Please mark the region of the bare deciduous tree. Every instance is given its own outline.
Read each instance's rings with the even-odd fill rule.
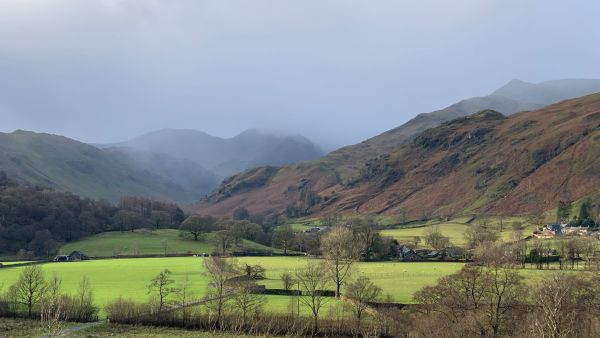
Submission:
[[[179,230],[189,233],[196,241],[202,238],[204,234],[208,233],[213,230],[214,230],[216,221],[213,217],[189,216],[181,225]]]
[[[190,300],[190,281],[189,276],[186,272],[182,282],[178,285],[176,293],[176,301],[178,305],[181,309],[182,319],[183,324],[185,325],[189,319],[190,315],[190,310],[187,304]]]
[[[225,229],[227,230],[222,230],[214,232],[214,236],[212,237],[212,241],[220,255],[224,256],[227,254],[227,250],[240,241],[240,239],[233,231]]]
[[[204,299],[211,300],[206,303],[206,305],[210,310],[216,312],[216,319],[215,324],[219,329],[221,326],[221,320],[226,307],[226,303],[232,293],[231,286],[228,282],[229,279],[240,275],[234,264],[231,263],[222,258],[214,256],[205,258],[204,265],[209,279],[209,283],[207,293]]]
[[[357,280],[350,282],[347,287],[346,296],[352,305],[354,314],[357,321],[357,330],[360,331],[361,323],[364,313],[369,308],[369,303],[375,301],[380,295],[382,290],[377,286],[366,276],[360,276]]]
[[[46,283],[44,279],[43,271],[40,265],[29,265],[23,269],[17,281],[16,285],[17,299],[23,304],[27,306],[28,312],[28,316],[31,317],[32,315],[33,308],[42,298],[46,289]]]
[[[46,332],[46,337],[50,338],[58,337],[63,333],[64,325],[64,321],[66,318],[63,299],[59,293],[49,292],[41,299],[41,321]]]
[[[591,319],[597,315],[597,307],[598,303],[597,288],[589,279],[563,273],[558,273],[538,285],[531,298],[536,306],[529,327],[530,334],[534,337],[541,337],[558,338],[590,336],[589,332],[585,331],[589,329]]]
[[[313,317],[313,333],[318,332],[318,327],[319,313],[322,307],[328,300],[328,298],[322,294],[329,284],[329,279],[327,275],[327,269],[323,264],[310,263],[309,262],[305,268],[296,272],[296,278],[299,284],[301,290],[301,294],[299,297],[299,301],[310,309]]]
[[[442,234],[438,226],[436,226],[427,230],[424,240],[426,244],[437,250],[441,250],[446,248],[451,245],[450,239]]]
[[[242,327],[245,328],[248,322],[249,317],[254,317],[260,313],[266,301],[264,295],[256,293],[257,285],[254,281],[245,279],[234,282],[232,286],[233,295],[232,299],[235,307],[238,310],[242,320]]]
[[[357,248],[354,242],[354,236],[352,231],[345,227],[339,226],[334,228],[321,238],[321,250],[325,259],[328,272],[335,285],[335,292],[336,298],[339,298],[342,285],[344,284],[346,279],[350,274],[352,265],[357,257]]]
[[[442,278],[437,285],[424,288],[415,293],[414,299],[419,303],[423,304],[423,310],[428,313],[428,319],[448,332],[453,336],[466,336],[483,335],[500,336],[515,328],[510,324],[521,315],[519,310],[525,295],[520,276],[515,270],[498,265],[489,267],[471,266],[466,266],[458,273]],[[431,326],[426,330],[433,330]]]
[[[285,225],[278,227],[274,230],[272,239],[274,247],[278,248],[283,249],[285,255],[287,251],[291,246],[295,237],[292,227],[289,225]]]
[[[294,282],[292,275],[288,273],[285,273],[281,275],[282,285],[283,283],[283,288],[288,291],[291,289]]]
[[[175,293],[178,291],[173,287],[170,286],[175,282],[170,276],[172,271],[165,269],[152,279],[150,283],[147,287],[148,291],[148,294],[156,293],[159,302],[158,306],[158,310],[157,314],[160,316],[164,307],[167,302],[170,295]]]

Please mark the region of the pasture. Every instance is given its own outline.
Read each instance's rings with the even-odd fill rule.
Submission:
[[[106,232],[91,236],[78,241],[66,244],[61,249],[62,252],[67,254],[73,251],[80,251],[91,257],[112,257],[122,255],[152,255],[175,254],[198,253],[212,253],[214,250],[214,246],[210,241],[210,235],[197,241],[181,236],[180,230],[170,229],[151,230],[143,229],[139,229],[133,232],[122,232],[116,231]],[[273,251],[273,249],[247,240],[243,240],[239,243],[240,248],[261,251]]]
[[[83,276],[87,276],[93,286],[96,304],[102,308],[109,302],[121,296],[143,301],[148,299],[147,286],[152,278],[165,268],[173,272],[172,276],[176,283],[181,283],[187,275],[195,297],[201,297],[205,293],[208,281],[204,273],[202,258],[187,257],[108,259],[74,262],[48,263],[42,266],[47,277],[56,274],[62,278],[62,287],[64,292],[76,292],[79,282]],[[413,293],[423,286],[435,284],[438,278],[458,271],[464,265],[460,263],[422,263],[379,262],[375,263],[356,263],[356,274],[365,274],[383,289],[383,294],[389,294],[396,302],[411,303]],[[262,264],[267,270],[266,279],[258,282],[272,288],[281,288],[280,275],[285,272],[293,272],[309,263],[314,264],[318,260],[302,257],[245,257],[237,259],[238,264]],[[286,312],[293,298],[282,296],[268,296],[267,311]],[[0,269],[0,285],[8,286],[15,282],[22,267]]]
[[[464,246],[466,242],[465,237],[465,233],[472,224],[476,224],[480,221],[474,220],[473,222],[472,217],[459,217],[446,221],[436,221],[432,220],[425,222],[418,222],[408,225],[380,231],[380,235],[391,237],[401,242],[413,242],[414,237],[419,236],[421,239],[420,248],[426,248],[427,246],[424,242],[424,238],[431,229],[437,227],[444,236],[449,237],[452,244],[458,246]],[[506,216],[502,217],[496,216],[491,216],[486,219],[487,226],[497,231],[499,238],[505,241],[510,240],[511,234],[514,230],[514,227],[518,226],[522,229],[524,236],[530,235],[535,230],[535,226],[526,223],[523,217],[517,216]]]
[[[424,242],[424,238],[431,229],[438,227],[441,233],[445,236],[449,237],[453,245],[461,246],[465,244],[465,239],[464,235],[469,225],[467,224],[455,222],[443,222],[445,223],[437,224],[419,225],[408,227],[402,227],[394,229],[388,229],[380,231],[380,235],[391,237],[401,242],[412,242],[414,237],[419,236],[421,239],[420,247],[428,247]]]

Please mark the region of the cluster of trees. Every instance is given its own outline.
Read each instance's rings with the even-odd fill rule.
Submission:
[[[596,227],[600,221],[600,204],[596,203],[595,204],[591,198],[586,198],[580,202],[578,213],[575,209],[571,200],[560,200],[557,207],[557,222],[562,223],[567,223],[571,226],[577,226]]]
[[[238,244],[244,239],[267,245],[270,245],[270,238],[266,231],[270,231],[269,227],[262,226],[245,219],[241,220],[235,219],[218,219],[208,216],[191,215],[179,227],[183,234],[194,240],[206,240],[208,234],[211,234],[209,241],[215,245],[215,253],[219,255],[226,255],[230,249],[234,248]]]
[[[0,296],[0,316],[6,316],[36,318],[41,318],[47,325],[48,330],[54,333],[60,331],[63,321],[74,321],[83,322],[97,320],[98,309],[94,304],[93,290],[89,280],[85,277],[80,281],[76,292],[63,293],[61,288],[62,280],[58,275],[53,275],[47,279],[41,265],[29,265],[22,269],[17,281],[12,285],[8,286]]]
[[[579,264],[583,263],[585,269],[597,269],[600,265],[600,256],[598,256],[597,248],[598,242],[595,238],[589,237],[571,237],[569,238],[560,238],[551,242],[538,240],[530,242],[524,241],[514,242],[511,246],[514,255],[516,259],[523,267],[528,263],[539,269],[549,268],[551,263],[558,263],[561,270],[579,268]]]
[[[409,329],[414,337],[469,337],[473,336],[496,337],[593,337],[599,334],[600,287],[596,276],[591,277],[581,274],[570,274],[559,272],[535,285],[526,285],[523,278],[515,268],[516,262],[507,247],[492,243],[489,249],[477,256],[477,264],[467,265],[458,273],[442,278],[437,285],[423,288],[414,295],[414,300],[421,305],[413,309]]]
[[[355,218],[342,221],[341,219],[332,217],[325,217],[322,221],[323,225],[329,227],[334,230],[344,228],[348,230],[344,232],[347,238],[341,238],[340,241],[345,241],[352,244],[356,259],[364,261],[375,261],[397,256],[396,248],[398,244],[394,239],[380,235],[378,231],[380,227],[373,217],[361,218]],[[272,246],[281,249],[285,252],[289,250],[299,251],[308,253],[312,255],[321,255],[325,253],[322,250],[323,236],[327,236],[331,231],[321,232],[295,233],[290,225],[284,225],[276,228],[273,233],[272,240]]]
[[[0,254],[14,254],[18,252],[22,256],[52,256],[63,242],[70,242],[89,235],[111,230],[132,230],[139,227],[176,227],[183,219],[183,212],[176,205],[154,201],[149,199],[129,197],[123,199],[119,206],[105,201],[97,201],[78,197],[70,193],[59,192],[46,188],[18,184],[7,179],[5,174],[0,173]]]
[[[116,224],[121,231],[128,230],[133,231],[139,228],[152,228],[156,229],[163,228],[177,228],[185,218],[184,212],[180,209],[178,205],[174,203],[165,202],[137,196],[123,196],[120,200],[118,207],[119,210],[115,216]]]

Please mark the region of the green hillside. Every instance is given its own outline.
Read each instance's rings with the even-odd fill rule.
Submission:
[[[180,237],[180,231],[173,229],[163,229],[154,231],[144,229],[131,232],[122,232],[116,231],[103,233],[91,236],[78,241],[66,244],[60,249],[67,254],[73,251],[80,251],[89,256],[98,257],[111,257],[121,255],[149,255],[172,254],[199,253],[213,253],[214,247],[210,242],[210,238],[197,241]],[[243,240],[239,245],[239,249],[259,251],[273,251],[273,249],[251,241]]]
[[[166,177],[153,173],[151,168],[142,170],[101,149],[62,136],[24,131],[16,131],[12,133],[0,133],[0,171],[6,172],[11,179],[30,184],[46,186],[62,191],[68,191],[84,197],[116,201],[123,195],[140,195],[176,201],[191,201],[195,199],[197,194],[175,183]]]

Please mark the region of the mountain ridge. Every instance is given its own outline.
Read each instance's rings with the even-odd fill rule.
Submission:
[[[193,161],[222,178],[227,177],[245,169],[262,165],[282,165],[305,160],[312,160],[323,155],[322,150],[308,139],[302,135],[263,131],[258,129],[248,129],[230,138],[223,138],[211,135],[205,132],[192,129],[178,129],[166,128],[138,136],[128,141],[97,146],[104,149],[111,148],[126,148],[155,153],[165,153],[180,159]]]
[[[110,153],[87,144],[59,135],[20,130],[9,133],[0,133],[0,170],[4,171],[10,178],[22,183],[45,186],[62,191],[68,191],[84,197],[117,201],[122,195],[142,195],[154,198],[172,201],[185,202],[196,200],[209,191],[210,187],[200,194],[175,183],[170,179],[152,171],[152,168],[137,168]]]
[[[377,161],[379,157],[389,156],[398,149],[415,140],[415,133],[401,134],[411,122],[353,146],[341,148],[316,161],[294,164],[267,170],[253,169],[253,173],[242,173],[228,179],[206,199],[191,208],[197,212],[218,215],[226,215],[235,206],[242,206],[255,213],[285,213],[297,215],[305,215],[327,211],[327,205],[339,205],[340,197],[339,191],[360,176],[370,160],[374,168],[385,169],[386,161]],[[361,197],[354,195],[351,199],[345,198],[341,211],[354,210],[368,194]],[[452,114],[447,112],[439,122],[443,125]],[[466,99],[454,105],[446,108],[445,112],[451,111],[450,107],[464,105]],[[466,113],[458,108],[458,115],[453,118],[459,118]],[[252,201],[269,201],[267,206]],[[316,211],[314,207],[317,203],[324,209]],[[375,212],[382,212],[381,210],[366,208]],[[485,98],[496,98],[501,96],[493,95]],[[246,176],[252,176],[252,180],[246,180]],[[482,101],[477,98],[475,106]],[[387,143],[383,148],[377,145]],[[450,208],[454,213],[458,208]],[[510,112],[506,115],[511,115],[516,112]],[[431,129],[424,129],[423,133]],[[418,126],[417,130],[424,126]],[[261,176],[258,180],[257,175]]]

